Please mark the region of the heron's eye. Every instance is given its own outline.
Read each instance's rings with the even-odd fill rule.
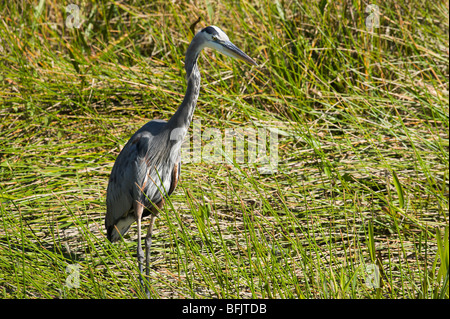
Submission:
[[[212,39],[213,41],[217,41],[218,39],[218,37],[214,35],[213,34]]]

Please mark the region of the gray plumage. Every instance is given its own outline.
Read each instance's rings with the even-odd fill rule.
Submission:
[[[106,201],[107,209],[105,220],[105,225],[107,232],[107,238],[112,242],[119,240],[128,230],[132,223],[136,221],[138,225],[138,246],[137,250],[139,269],[142,274],[143,252],[141,246],[141,221],[143,217],[151,216],[149,228],[145,241],[146,247],[146,271],[147,277],[149,271],[148,262],[150,250],[153,221],[159,210],[164,204],[164,199],[174,191],[180,175],[181,163],[180,148],[192,119],[199,94],[200,86],[200,74],[197,64],[198,55],[204,47],[209,47],[215,49],[227,55],[247,62],[256,65],[254,61],[229,41],[225,33],[217,27],[209,26],[197,33],[191,42],[185,56],[185,68],[187,75],[187,88],[185,96],[180,106],[168,122],[161,120],[153,120],[147,123],[136,132],[125,145],[115,161],[108,184]]]

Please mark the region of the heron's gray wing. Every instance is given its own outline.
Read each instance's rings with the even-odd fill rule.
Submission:
[[[141,183],[142,176],[137,176],[136,165],[139,160],[142,156],[152,144],[154,137],[160,133],[166,122],[161,120],[153,120],[146,124],[133,135],[124,147],[118,156],[114,164],[109,181],[106,200],[107,208],[105,223],[109,239],[113,241],[119,238],[118,234],[112,235],[115,225],[121,228],[120,231],[122,235],[126,232],[131,224],[135,219],[133,213],[133,193],[137,184]]]
[[[180,161],[174,165],[172,173],[170,187],[168,193],[169,197],[172,194],[176,187],[178,183],[180,177],[181,167],[181,161]]]

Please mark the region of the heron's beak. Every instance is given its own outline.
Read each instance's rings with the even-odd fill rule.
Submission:
[[[223,41],[225,42],[220,42],[218,50],[224,54],[231,57],[242,60],[250,64],[257,66],[257,63],[251,58],[231,42],[229,41]]]

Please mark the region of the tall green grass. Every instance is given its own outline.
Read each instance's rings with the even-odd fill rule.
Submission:
[[[197,28],[212,24],[222,27],[231,40],[261,64],[254,68],[206,50],[199,60],[203,86],[194,118],[202,121],[202,128],[272,127],[277,129],[279,161],[276,174],[259,174],[257,167],[245,163],[183,163],[181,182],[157,220],[152,247],[150,280],[152,298],[449,298],[448,237],[449,123],[448,2],[392,1],[375,2],[380,12],[380,26],[371,31],[366,28],[367,1],[222,1],[169,2],[165,1],[80,1],[80,29],[66,27],[66,2],[44,0],[1,3],[0,8],[0,293],[3,298],[145,298],[138,281],[135,224],[122,242],[112,245],[106,240],[103,224],[107,181],[115,158],[132,133],[151,118],[168,119],[180,103],[186,86],[183,67],[184,53],[192,36],[189,25],[200,16],[202,20]],[[379,286],[373,285],[373,268],[379,269]],[[79,279],[72,270],[78,266]]]

